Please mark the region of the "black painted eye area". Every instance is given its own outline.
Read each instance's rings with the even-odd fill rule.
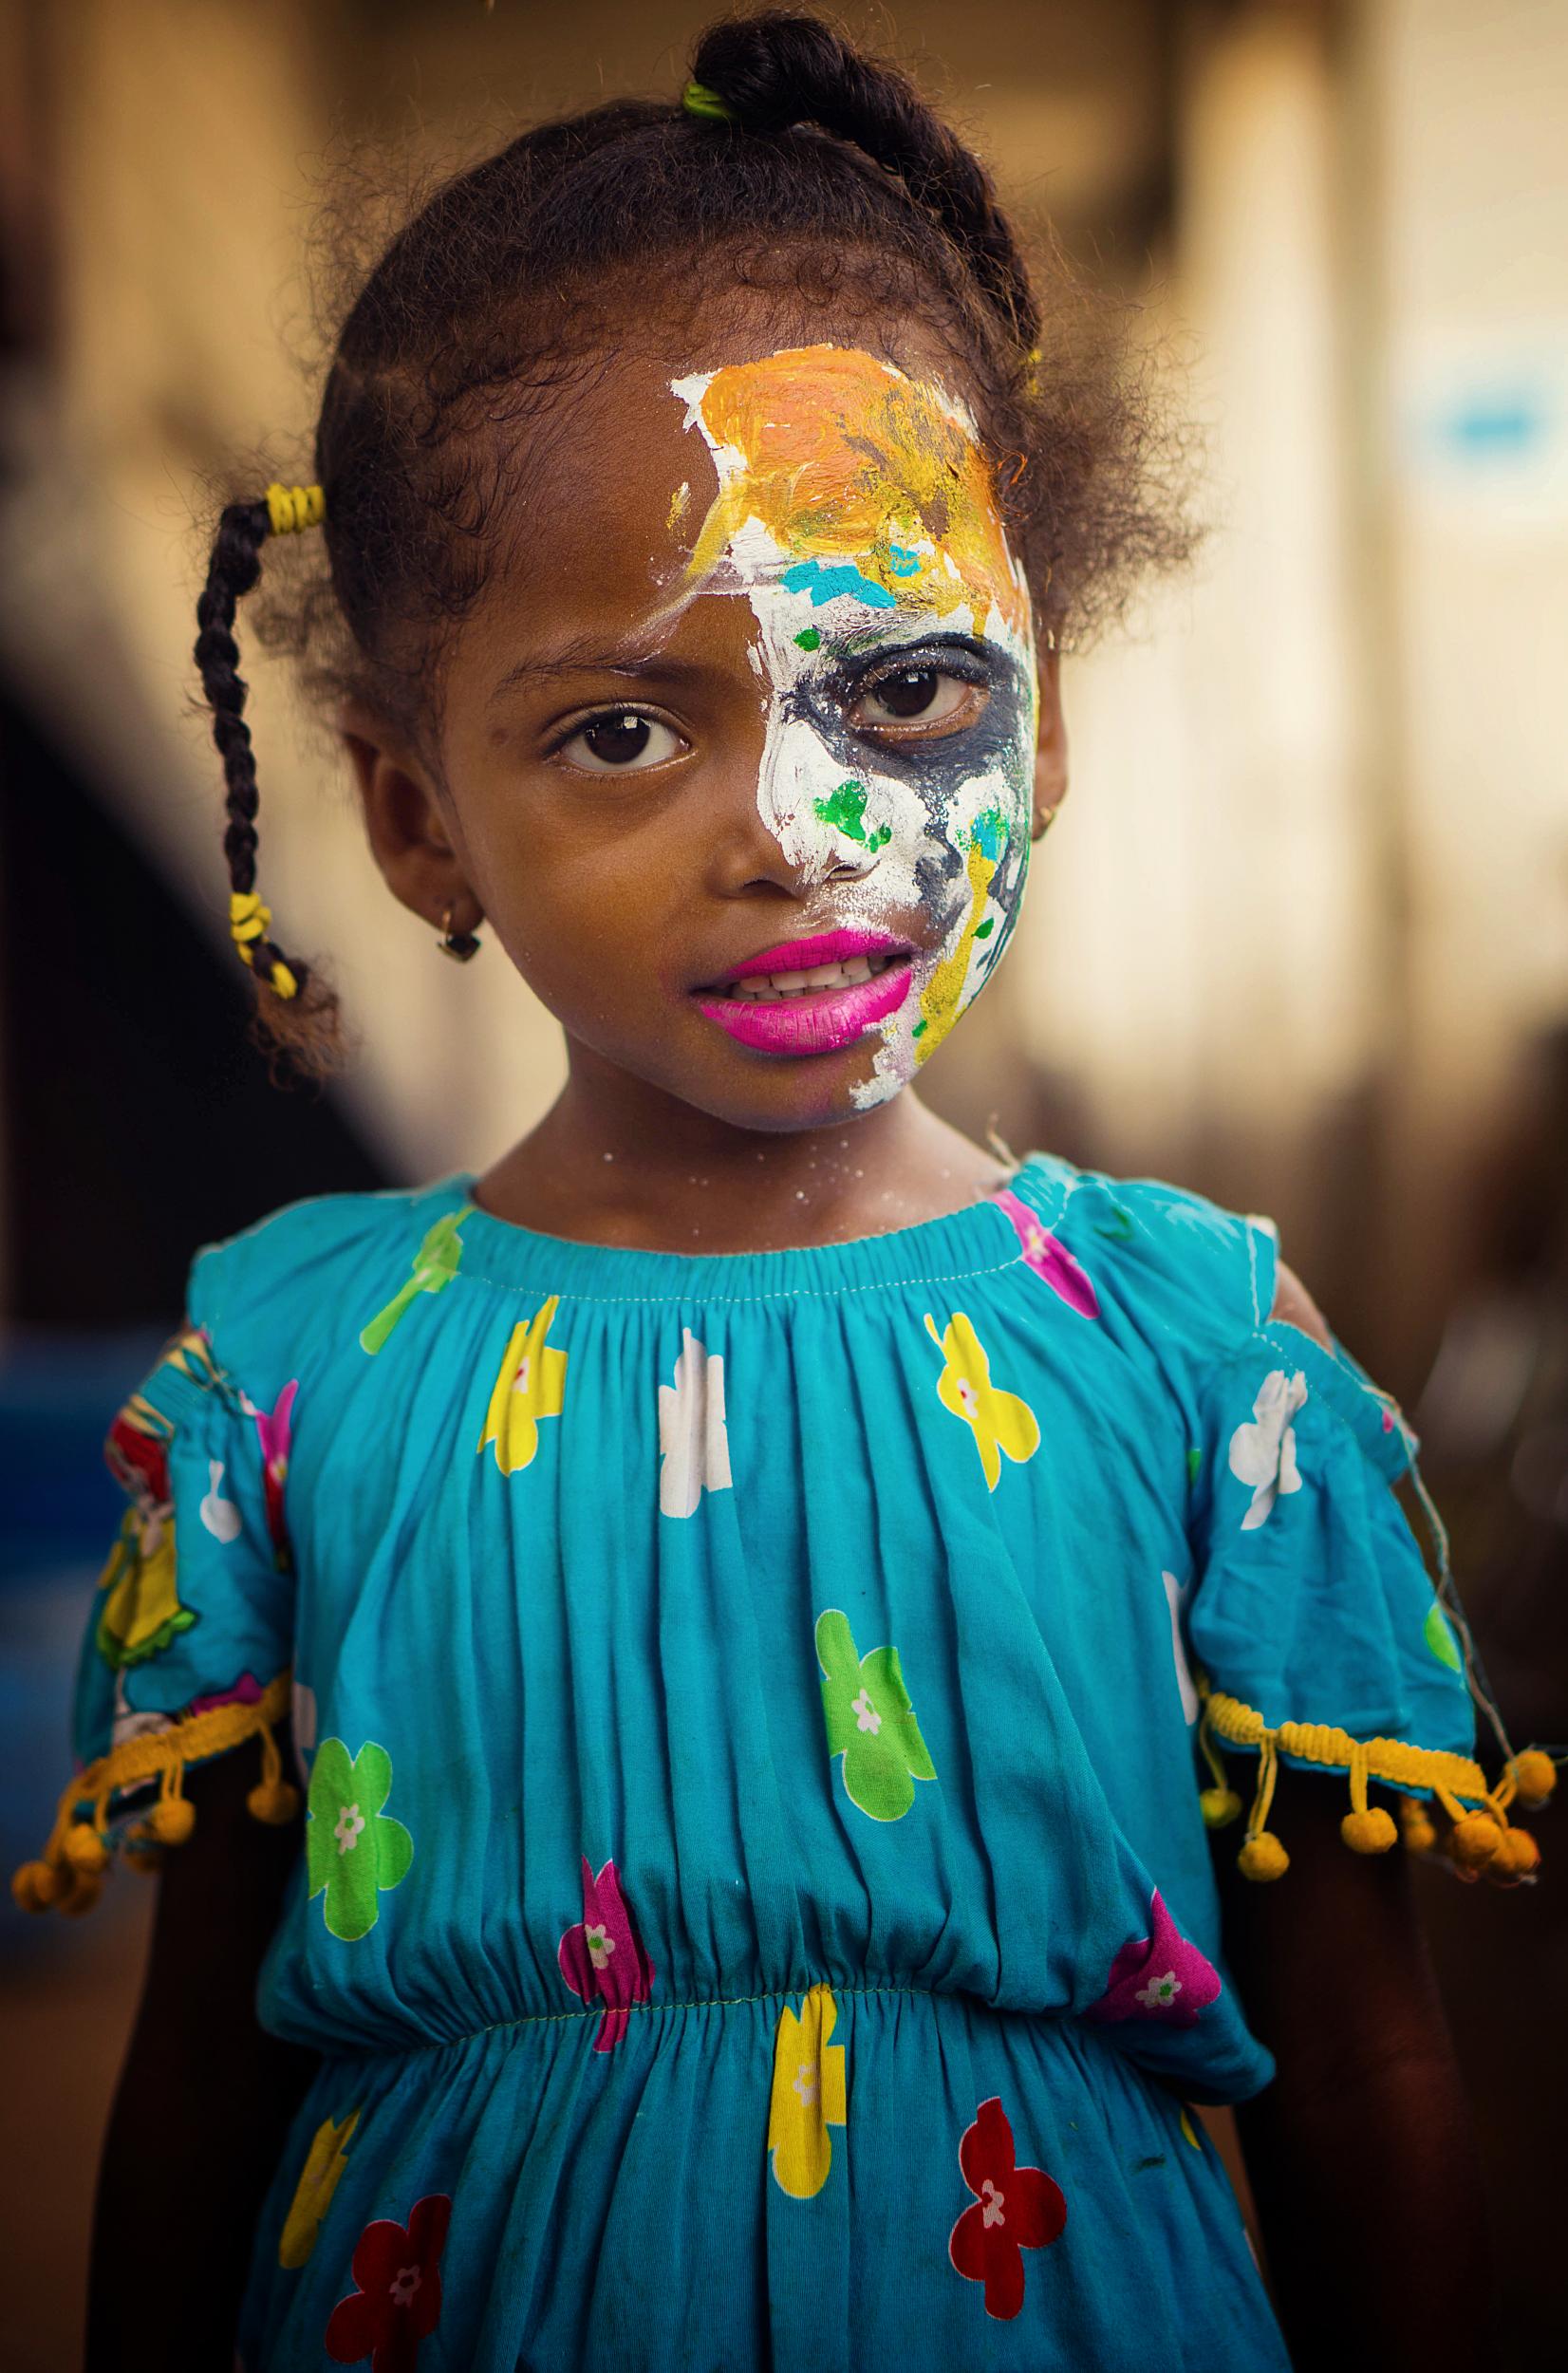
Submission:
[[[862,729],[895,728],[901,725],[927,726],[963,721],[962,712],[979,707],[982,695],[967,679],[932,662],[918,662],[891,668],[866,683],[854,704],[851,722]]]

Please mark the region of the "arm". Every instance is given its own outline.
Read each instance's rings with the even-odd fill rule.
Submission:
[[[1484,2373],[1488,2364],[1489,2273],[1478,2161],[1459,2076],[1400,1851],[1370,1858],[1347,1851],[1338,1835],[1341,1793],[1314,1775],[1285,1770],[1279,1781],[1276,1828],[1290,1840],[1291,1868],[1279,1882],[1251,1885],[1234,1870],[1234,1844],[1217,1840],[1227,1953],[1252,2027],[1279,2060],[1277,2083],[1237,2114],[1285,2334],[1297,2365],[1356,2373]]]
[[[315,2070],[313,2056],[264,2034],[255,2018],[257,1974],[300,1847],[301,1822],[270,1828],[250,1817],[245,1799],[260,1769],[253,1742],[189,1774],[186,1791],[198,1814],[193,1836],[165,1857],[143,1997],[111,2115],[100,2176],[89,2282],[87,2373],[233,2373],[234,2331],[255,2223],[290,2120]]]

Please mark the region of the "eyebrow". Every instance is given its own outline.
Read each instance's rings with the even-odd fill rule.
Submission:
[[[636,682],[656,678],[665,681],[688,682],[710,672],[705,666],[658,650],[642,650],[623,646],[607,649],[583,642],[564,645],[554,651],[531,655],[515,663],[499,681],[490,697],[492,705],[520,682],[534,679],[550,681],[579,674],[610,675]]]

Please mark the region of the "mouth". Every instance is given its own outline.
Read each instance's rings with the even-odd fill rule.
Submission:
[[[734,967],[720,981],[694,993],[700,1011],[739,1043],[765,1053],[805,1055],[832,1053],[849,1045],[899,1008],[911,987],[913,951],[907,944],[880,933],[837,929],[770,948]]]

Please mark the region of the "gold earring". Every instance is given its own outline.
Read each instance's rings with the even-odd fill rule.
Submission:
[[[452,928],[454,907],[449,904],[442,913],[439,944],[441,951],[459,962],[468,962],[479,950],[482,943],[473,932],[454,932]]]

